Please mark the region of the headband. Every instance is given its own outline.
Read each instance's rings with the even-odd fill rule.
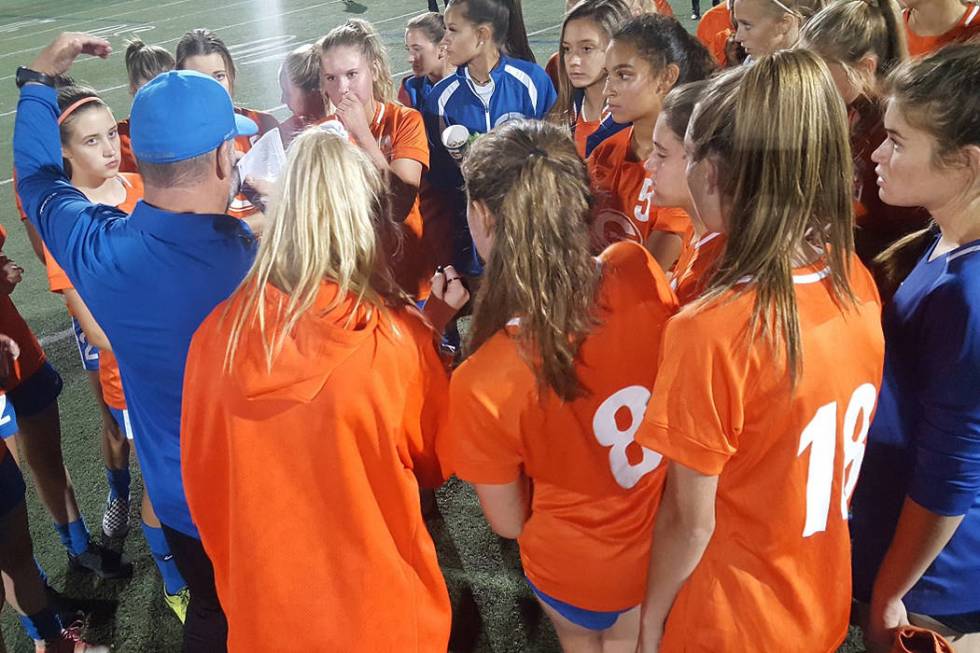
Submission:
[[[101,102],[100,98],[96,96],[87,96],[71,104],[62,111],[57,121],[58,126],[59,125],[63,124],[66,119],[75,111],[82,106],[91,102]]]
[[[772,0],[775,4],[781,8],[787,13],[791,14],[797,17],[802,19],[802,15],[799,11],[792,9],[785,4],[780,0]]]

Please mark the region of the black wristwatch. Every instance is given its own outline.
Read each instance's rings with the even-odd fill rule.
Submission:
[[[22,66],[17,68],[15,77],[17,87],[22,88],[26,83],[33,82],[43,84],[51,87],[55,87],[55,78],[49,75]]]

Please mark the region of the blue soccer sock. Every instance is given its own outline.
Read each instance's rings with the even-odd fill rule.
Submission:
[[[85,520],[80,517],[67,525],[69,541],[68,549],[72,555],[81,555],[88,547],[90,539],[88,532],[88,528],[85,524]],[[58,532],[61,533],[60,526]],[[64,538],[62,538],[61,542],[64,542]]]
[[[151,551],[154,560],[161,574],[167,594],[174,595],[188,585],[177,568],[172,555],[169,544],[166,539],[161,528],[149,526],[145,521],[142,525],[144,536]]]
[[[128,500],[130,495],[130,490],[131,476],[129,466],[119,469],[106,468],[105,470],[110,492],[110,500],[121,498]]]
[[[36,641],[55,640],[61,636],[62,624],[58,616],[52,608],[48,607],[33,615],[18,615],[21,623],[26,633],[31,639]]]

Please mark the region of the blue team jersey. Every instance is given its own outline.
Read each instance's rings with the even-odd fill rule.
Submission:
[[[399,99],[405,104],[421,112],[423,108],[423,103],[431,91],[435,86],[427,75],[418,76],[410,75],[403,78],[399,95]]]
[[[499,63],[490,73],[494,86],[489,102],[484,102],[469,77],[465,66],[459,67],[455,73],[443,79],[433,88],[424,102],[423,114],[433,155],[428,178],[433,185],[444,188],[461,186],[462,180],[458,165],[446,154],[441,138],[442,131],[449,125],[463,125],[473,134],[484,134],[507,121],[520,118],[543,119],[553,106],[557,98],[553,84],[543,68],[532,62],[501,56]]]
[[[975,241],[930,260],[936,242],[908,276],[885,311],[883,321],[886,344],[884,377],[876,416],[871,428],[863,468],[852,506],[854,597],[868,602],[877,571],[892,538],[906,496],[937,515],[965,517],[949,543],[904,600],[909,611],[932,616],[958,615],[980,610],[980,241]]]

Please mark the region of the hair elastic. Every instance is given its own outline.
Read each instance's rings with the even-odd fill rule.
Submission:
[[[780,0],[770,0],[774,3],[781,8],[787,13],[791,14],[799,18],[803,18],[802,14],[796,10],[792,9]]]
[[[68,106],[61,113],[56,123],[60,125],[75,111],[82,106],[91,102],[102,102],[100,98],[94,95],[82,98]]]

